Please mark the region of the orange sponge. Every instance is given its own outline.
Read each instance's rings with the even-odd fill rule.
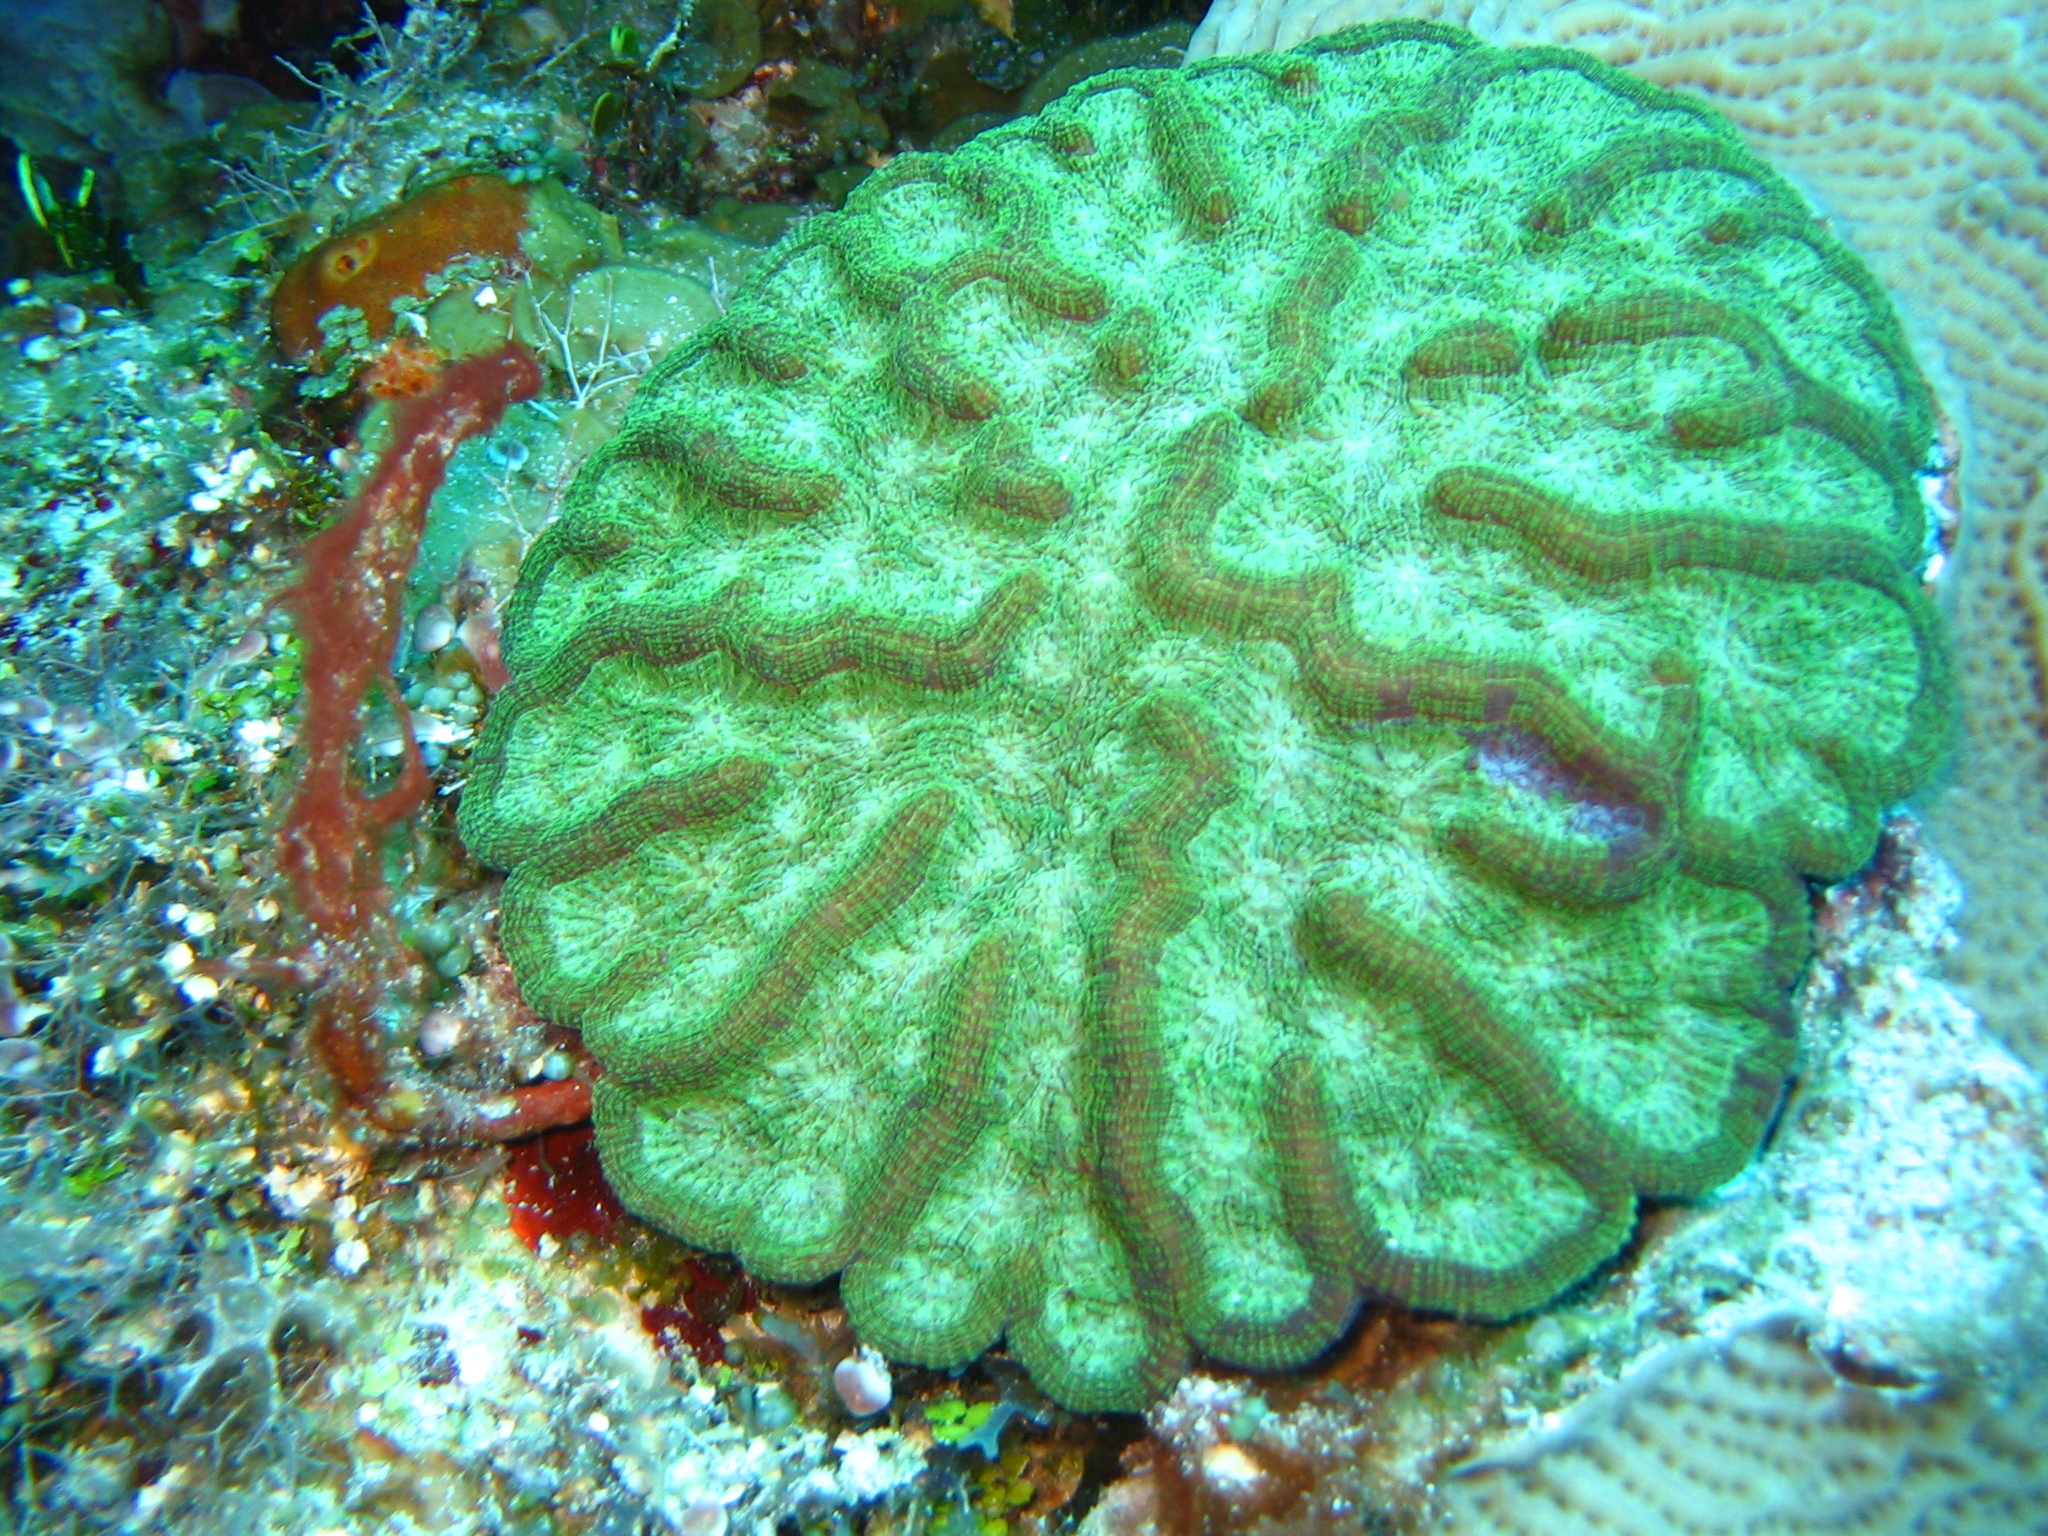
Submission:
[[[318,319],[337,305],[350,305],[362,310],[372,338],[390,334],[393,301],[404,295],[423,296],[427,279],[461,258],[495,257],[524,262],[521,240],[529,225],[530,187],[480,173],[436,184],[317,245],[299,258],[283,276],[272,299],[272,335],[281,351],[292,357],[307,357],[319,347]]]

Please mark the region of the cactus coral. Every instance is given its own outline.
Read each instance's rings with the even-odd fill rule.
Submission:
[[[1881,292],[1714,115],[1574,53],[1494,51],[1451,29],[1409,24],[1352,31],[1296,55],[1106,75],[947,157],[902,157],[783,243],[717,322],[658,367],[527,563],[504,632],[512,683],[487,720],[461,822],[477,853],[509,868],[504,936],[528,996],[596,1053],[599,1149],[628,1207],[771,1278],[843,1277],[859,1333],[894,1358],[950,1365],[1006,1336],[1046,1392],[1074,1407],[1132,1407],[1159,1395],[1193,1347],[1257,1368],[1301,1363],[1336,1336],[1363,1290],[1484,1316],[1539,1304],[1620,1246],[1638,1193],[1700,1193],[1743,1164],[1775,1103],[1793,1046],[1787,993],[1811,943],[1802,878],[1842,875],[1870,855],[1880,807],[1919,784],[1944,750],[1950,700],[1940,632],[1918,585],[1926,528],[1915,476],[1933,437],[1928,399]]]

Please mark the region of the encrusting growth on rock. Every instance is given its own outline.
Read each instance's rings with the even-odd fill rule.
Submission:
[[[439,184],[334,235],[300,256],[280,281],[272,298],[272,326],[279,348],[292,357],[309,356],[319,347],[319,319],[336,305],[360,309],[371,337],[381,338],[391,333],[394,299],[423,296],[425,280],[460,259],[483,257],[519,259],[529,211],[530,190],[495,176],[468,175]]]
[[[1619,1249],[1639,1195],[1704,1193],[1752,1155],[1793,1055],[1789,992],[1811,949],[1805,880],[1841,877],[1869,858],[1881,807],[1922,783],[1947,748],[1951,700],[1942,635],[1919,584],[1926,528],[1915,479],[1934,437],[1928,396],[1877,287],[1713,114],[1571,52],[1492,50],[1447,27],[1390,23],[1292,54],[1106,75],[945,157],[902,156],[779,246],[718,322],[660,364],[528,559],[503,632],[510,678],[475,753],[461,827],[478,855],[509,869],[503,934],[527,997],[600,1059],[594,1114],[604,1165],[628,1208],[771,1279],[837,1272],[859,1336],[890,1358],[952,1366],[1005,1337],[1045,1391],[1073,1408],[1135,1408],[1164,1392],[1194,1349],[1256,1368],[1299,1365],[1333,1341],[1364,1292],[1489,1317],[1538,1305]]]

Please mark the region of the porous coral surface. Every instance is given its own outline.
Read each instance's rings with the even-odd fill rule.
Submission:
[[[1649,1358],[1632,1377],[1586,1400],[1551,1429],[1462,1468],[1444,1488],[1436,1530],[1503,1536],[1557,1536],[1653,1530],[1684,1536],[1931,1531],[1976,1536],[2039,1530],[2048,1490],[2048,1456],[2041,1448],[2048,1403],[2038,1379],[2014,1391],[1903,1394],[1841,1380],[1811,1349],[1794,1320],[1774,1317],[1724,1340],[1690,1342]]]
[[[1639,1194],[1703,1192],[1744,1163],[1774,1105],[1793,1047],[1788,995],[1811,943],[1802,877],[1843,875],[1869,856],[1879,808],[1919,784],[1943,750],[1950,701],[1940,637],[1919,587],[1930,410],[1889,308],[1869,278],[1711,113],[1574,53],[1490,50],[1447,28],[1363,28],[1295,54],[1109,75],[947,157],[903,157],[783,243],[718,323],[660,365],[525,567],[504,634],[513,683],[490,714],[462,811],[471,846],[509,869],[504,935],[527,994],[602,1060],[596,1118],[607,1171],[634,1210],[771,1278],[843,1277],[859,1332],[895,1357],[950,1365],[1006,1336],[1046,1391],[1071,1407],[1134,1407],[1164,1391],[1193,1347],[1254,1367],[1300,1363],[1335,1337],[1361,1289],[1477,1315],[1506,1315],[1552,1296],[1622,1244]]]

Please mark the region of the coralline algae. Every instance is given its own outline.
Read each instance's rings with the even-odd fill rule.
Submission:
[[[1108,76],[946,158],[903,157],[783,244],[718,323],[660,365],[528,561],[505,633],[513,684],[490,715],[462,812],[470,845],[506,868],[505,937],[527,993],[604,1062],[596,1119],[608,1170],[632,1209],[773,1279],[839,1271],[860,1334],[899,1360],[958,1364],[1004,1335],[1048,1393],[1074,1407],[1136,1407],[1166,1390],[1193,1346],[1242,1365],[1289,1366],[1328,1344],[1364,1290],[1489,1317],[1541,1302],[1619,1248],[1640,1193],[1701,1194],[1749,1158],[1792,1058],[1790,992],[1811,947],[1802,877],[1840,877],[1870,856],[1880,807],[1917,787],[1945,747],[1950,701],[1941,641],[1918,581],[1926,529],[1915,477],[1933,437],[1927,396],[1880,291],[1718,118],[1577,54],[1485,49],[1455,30],[1404,23],[1347,33],[1299,54]]]

